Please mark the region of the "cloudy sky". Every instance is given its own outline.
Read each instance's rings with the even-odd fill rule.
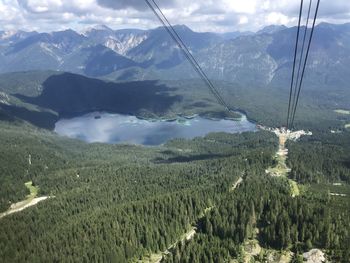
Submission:
[[[80,31],[88,27],[98,24],[104,24],[114,29],[127,28],[153,28],[159,26],[159,22],[155,18],[143,0],[0,0],[0,30],[19,30],[17,29],[44,31],[56,31],[70,28]],[[295,0],[169,0],[155,0],[173,24],[185,24],[197,31],[227,32],[234,31],[255,31],[267,25],[274,24],[283,24],[289,26],[296,25],[300,1]],[[350,22],[350,0],[321,0],[319,21],[324,21],[334,23],[341,23]],[[303,1],[307,4],[309,0]]]

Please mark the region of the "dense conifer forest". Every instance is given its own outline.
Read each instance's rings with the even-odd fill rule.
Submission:
[[[279,250],[291,250],[295,255],[295,261],[301,253],[315,247],[324,249],[335,262],[348,262],[349,255],[350,209],[348,197],[330,196],[325,183],[323,192],[316,183],[342,182],[346,190],[350,171],[347,161],[349,133],[342,133],[339,141],[337,135],[314,137],[290,144],[290,158],[288,163],[292,168],[291,177],[304,186],[301,196],[292,199],[287,179],[275,178],[265,174],[265,169],[273,164],[273,157],[277,147],[277,139],[272,133],[264,132],[233,134],[218,133],[191,140],[177,139],[158,147],[148,147],[125,145],[86,144],[78,141],[58,137],[52,133],[21,124],[14,125],[1,124],[2,143],[1,154],[1,205],[3,212],[13,202],[20,200],[27,194],[23,184],[31,179],[39,188],[39,194],[53,197],[24,211],[0,219],[0,258],[7,262],[92,262],[120,262],[137,261],[147,254],[163,252],[193,225],[197,228],[197,233],[192,240],[178,243],[162,260],[168,262],[224,262],[233,258],[243,258],[242,245],[245,240],[257,239],[263,248]],[[230,191],[231,186],[240,176],[244,179],[235,191]],[[322,145],[324,159],[312,157]],[[301,161],[300,154],[307,155],[314,162]],[[27,161],[30,153],[31,164]],[[317,171],[323,172],[318,178]]]
[[[350,130],[344,126],[350,122],[349,116],[337,113],[331,98],[326,97],[315,104],[312,97],[306,95],[301,104],[297,127],[311,130],[314,135],[287,142],[288,153],[287,164],[292,170],[287,177],[271,177],[265,170],[276,164],[275,155],[278,148],[278,138],[271,132],[261,131],[236,134],[216,133],[190,140],[175,139],[157,147],[147,147],[135,145],[109,145],[97,143],[88,144],[81,141],[61,137],[49,130],[59,117],[98,109],[107,101],[113,106],[113,97],[130,95],[123,87],[136,88],[141,83],[114,84],[68,74],[38,73],[17,73],[1,77],[0,90],[8,95],[8,104],[0,104],[0,212],[5,212],[12,204],[24,199],[29,192],[24,183],[31,181],[38,191],[38,197],[51,197],[23,211],[0,218],[0,262],[148,262],[146,258],[158,255],[163,262],[245,262],[247,258],[247,244],[254,243],[261,247],[260,252],[250,257],[250,262],[266,262],[271,254],[289,253],[291,262],[302,262],[302,254],[313,248],[321,249],[332,262],[349,262],[350,234]],[[148,118],[168,118],[180,115],[198,114],[218,118],[227,117],[197,81],[181,81],[168,83],[144,82],[152,88],[150,94],[143,90],[147,102],[136,100],[121,112]],[[276,126],[283,122],[284,114],[280,110],[285,99],[278,90],[271,91],[271,97],[265,97],[266,91],[225,83],[222,91],[235,107],[244,110],[255,122],[268,126]],[[76,83],[61,90],[76,92],[70,99],[75,106],[70,108],[60,90],[67,81]],[[80,104],[76,104],[84,85],[88,87],[87,96]],[[289,180],[294,180],[299,189],[299,195],[293,197]],[[100,85],[107,93],[93,101],[90,96],[96,95]],[[180,238],[191,229],[196,233],[189,240]],[[38,89],[27,89],[27,83]],[[158,98],[164,102],[157,106]],[[114,106],[112,112],[121,110]],[[340,100],[341,107],[347,103]],[[157,98],[151,96],[155,91]]]

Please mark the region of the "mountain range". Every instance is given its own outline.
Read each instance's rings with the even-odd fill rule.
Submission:
[[[177,46],[162,27],[149,30],[128,29],[116,30],[100,25],[81,32],[69,30],[47,33],[17,31],[11,32],[0,31],[0,73],[34,70],[49,70],[69,72],[94,77],[120,81],[156,79],[189,79],[197,77],[196,73],[191,67]],[[296,27],[288,28],[284,26],[268,26],[257,32],[234,32],[222,34],[214,33],[198,33],[183,25],[176,25],[176,30],[210,78],[248,85],[261,86],[287,86],[290,78],[296,32]],[[337,25],[322,23],[316,26],[308,66],[308,73],[305,79],[306,83],[315,87],[346,86],[349,80],[350,70],[348,66],[350,61],[350,24]]]

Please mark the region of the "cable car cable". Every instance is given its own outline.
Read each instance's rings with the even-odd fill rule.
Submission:
[[[145,0],[147,4],[163,25],[169,34],[182,51],[187,59],[191,64],[200,77],[206,84],[215,97],[221,105],[225,107],[229,112],[231,110],[230,109],[227,104],[220,95],[216,88],[215,87],[204,72],[196,60],[190,52],[187,47],[184,43],[181,38],[165,16],[164,14],[154,0],[152,0],[152,1],[160,12],[166,21],[167,22],[165,22],[155,9],[151,3],[150,4],[149,0]]]
[[[161,14],[168,25],[174,34],[175,36],[179,41],[181,45],[186,52],[190,58],[195,64],[197,68],[201,71],[201,73],[205,78],[206,80],[210,85],[213,90],[212,92],[216,94],[217,97],[225,107],[228,108],[228,106],[220,95],[220,94],[218,91],[211,82],[194,57],[190,51],[187,46],[179,35],[175,29],[171,24],[158,5],[155,1],[156,0],[152,0],[152,1]]]
[[[298,49],[299,37],[301,20],[303,8],[303,0],[301,0],[299,12],[299,16],[297,29],[297,33],[294,52],[293,66],[291,82],[290,86],[289,99],[288,107],[287,120],[287,130],[289,127],[289,123],[291,108],[291,100],[293,92],[294,77],[295,73],[295,68],[297,53]]]
[[[297,92],[298,88],[298,83],[300,83],[300,72],[303,58],[305,47],[307,33],[309,21],[311,9],[312,4],[313,0],[310,0],[309,3],[308,11],[305,28],[303,38],[301,52],[300,56],[298,69],[297,76],[295,84],[295,90],[291,106],[291,109],[294,109],[295,105]]]
[[[320,0],[318,0],[314,17],[313,24],[311,30],[310,36],[307,49],[304,63],[301,77],[299,85],[299,87],[296,101],[292,117],[292,122],[291,120],[292,127],[294,124],[295,115],[298,103],[302,85],[304,77],[307,61],[309,53],[313,35],[314,31],[315,25],[317,18],[319,8]]]

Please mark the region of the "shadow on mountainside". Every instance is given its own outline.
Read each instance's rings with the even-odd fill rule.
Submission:
[[[69,73],[62,73],[64,74],[50,76],[43,83],[43,91],[38,97],[32,97],[16,94],[15,96],[25,102],[55,111],[61,116],[74,116],[83,113],[94,111],[106,111],[124,114],[136,114],[141,111],[147,111],[156,114],[161,114],[167,112],[173,104],[182,100],[182,96],[169,94],[173,89],[165,85],[161,85],[156,81],[141,81],[121,83],[113,83]]]
[[[13,122],[19,120],[24,120],[38,127],[44,128],[47,129],[53,129],[55,123],[58,119],[57,115],[47,111],[36,111],[30,110],[24,107],[21,107],[13,105],[0,104],[0,120],[3,120]]]

